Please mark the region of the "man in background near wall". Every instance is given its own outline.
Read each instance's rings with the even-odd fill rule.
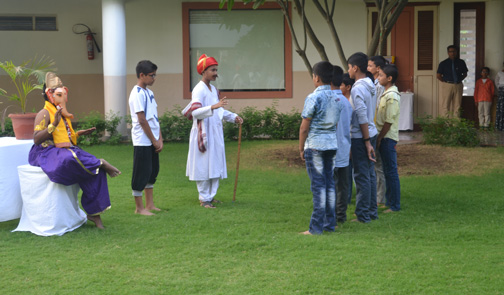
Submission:
[[[463,87],[462,81],[466,78],[468,70],[465,62],[458,57],[458,48],[454,45],[449,45],[447,49],[449,57],[439,64],[437,72],[437,79],[442,82],[441,85],[441,103],[440,116],[453,116],[460,117],[460,109],[462,97]]]

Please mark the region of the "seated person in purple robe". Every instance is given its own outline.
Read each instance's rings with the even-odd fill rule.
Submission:
[[[76,146],[78,136],[89,134],[95,131],[95,127],[85,130],[74,131],[70,120],[72,116],[66,109],[68,90],[54,73],[47,73],[44,88],[44,94],[45,104],[43,109],[39,111],[35,119],[34,130],[34,143],[29,154],[29,165],[41,167],[51,181],[64,185],[72,185],[78,183],[83,192],[81,199],[82,208],[86,211],[88,220],[93,221],[98,228],[103,228],[100,214],[110,208],[110,201],[106,174],[112,177],[120,175],[120,171],[103,159],[99,159]]]

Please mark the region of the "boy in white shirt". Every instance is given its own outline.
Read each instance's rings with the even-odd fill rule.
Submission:
[[[136,68],[137,80],[137,85],[134,86],[130,94],[129,101],[130,111],[132,122],[132,140],[134,147],[134,154],[132,180],[131,183],[136,206],[135,213],[143,215],[154,215],[151,211],[162,211],[153,204],[153,187],[159,172],[159,154],[163,148],[163,140],[158,118],[157,105],[152,91],[146,86],[152,86],[155,81],[157,66],[150,61],[144,59],[138,63]],[[144,190],[146,202],[144,208],[142,196]]]

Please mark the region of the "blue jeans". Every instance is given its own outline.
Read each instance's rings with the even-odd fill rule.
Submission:
[[[310,222],[309,229],[310,233],[315,234],[322,234],[323,230],[333,232],[336,226],[335,209],[336,198],[335,185],[333,176],[334,160],[336,154],[336,150],[319,151],[311,149],[306,149],[304,153],[307,171],[311,181],[311,189],[313,196],[313,211]]]
[[[374,163],[368,159],[367,150],[364,142],[362,138],[353,138],[351,147],[352,159],[354,170],[354,178],[356,185],[356,206],[355,213],[359,221],[366,223],[370,222],[372,220],[378,219],[378,214],[376,198],[376,191],[377,187],[376,180],[376,176],[374,168]],[[369,140],[374,149],[376,148],[376,135]]]
[[[347,219],[346,213],[348,205],[348,194],[350,191],[350,196],[351,198],[352,184],[352,179],[351,177],[352,169],[350,165],[344,167],[334,167],[334,175],[336,191],[336,216],[337,222],[345,222]]]
[[[397,167],[397,159],[396,146],[397,142],[389,138],[382,138],[380,146],[380,153],[382,157],[383,168],[385,176],[386,184],[386,204],[391,210],[396,211],[400,211],[400,184]]]

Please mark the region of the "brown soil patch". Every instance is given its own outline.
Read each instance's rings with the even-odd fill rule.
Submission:
[[[493,148],[461,148],[436,146],[416,144],[404,144],[397,146],[398,160],[398,170],[400,176],[413,175],[442,175],[446,174],[463,175],[480,175],[492,169],[501,168],[504,158],[504,154]],[[290,146],[266,148],[266,154],[267,164],[273,168],[281,166],[292,168],[304,168],[305,164],[301,160],[299,156],[297,145],[288,145]]]

